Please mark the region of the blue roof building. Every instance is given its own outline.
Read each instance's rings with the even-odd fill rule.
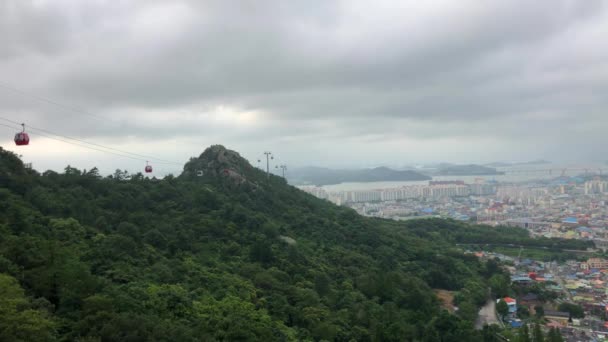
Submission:
[[[509,322],[512,328],[519,328],[523,326],[523,322],[520,320],[512,320]]]
[[[590,233],[591,231],[591,229],[587,227],[583,226],[582,226],[575,229],[579,232],[585,232]]]

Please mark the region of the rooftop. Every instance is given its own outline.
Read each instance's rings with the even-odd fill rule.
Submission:
[[[566,318],[570,318],[570,314],[567,312],[555,311],[549,310],[545,310],[545,312],[544,313],[546,317],[553,317]]]
[[[512,298],[508,297],[504,297],[503,300],[508,304],[515,304],[516,302],[516,300]]]

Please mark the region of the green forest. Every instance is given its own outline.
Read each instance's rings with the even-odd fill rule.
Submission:
[[[489,286],[504,287],[508,279],[495,261],[486,263],[464,253],[458,243],[491,243],[544,244],[553,248],[583,248],[587,246],[562,246],[560,241],[534,241],[521,229],[491,232],[453,221],[423,220],[405,223],[360,217],[352,210],[330,204],[287,185],[282,178],[266,174],[250,165],[237,153],[215,145],[187,163],[181,176],[157,179],[118,170],[111,176],[101,176],[96,168],[81,170],[67,166],[63,173],[28,170],[16,155],[0,148],[0,341],[410,341],[495,341],[490,328],[478,332],[473,329],[478,307],[487,300]],[[455,290],[456,313],[450,313],[443,308],[433,289]]]

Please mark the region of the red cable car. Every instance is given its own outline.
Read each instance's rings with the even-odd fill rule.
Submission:
[[[29,143],[29,137],[27,133],[25,133],[25,125],[26,124],[22,123],[23,131],[21,132],[16,133],[14,140],[16,144],[16,145],[21,146],[30,144]]]
[[[148,165],[148,162],[146,162],[145,171],[147,173],[151,173],[153,170],[151,165]]]

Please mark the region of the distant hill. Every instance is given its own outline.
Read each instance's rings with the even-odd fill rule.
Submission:
[[[431,177],[415,171],[407,170],[395,170],[385,167],[379,167],[371,169],[363,169],[345,170],[316,167],[306,167],[292,170],[289,174],[289,179],[292,184],[313,184],[318,186],[336,184],[347,182],[366,182],[389,181],[420,181],[433,179]]]
[[[504,174],[504,172],[497,171],[495,168],[473,164],[466,165],[444,165],[440,166],[437,170],[437,175],[445,176],[449,176],[453,175],[458,176],[481,175],[497,175]]]
[[[493,163],[488,163],[483,165],[483,166],[496,168],[497,167],[509,167],[514,165],[513,163],[505,162],[491,162]]]

